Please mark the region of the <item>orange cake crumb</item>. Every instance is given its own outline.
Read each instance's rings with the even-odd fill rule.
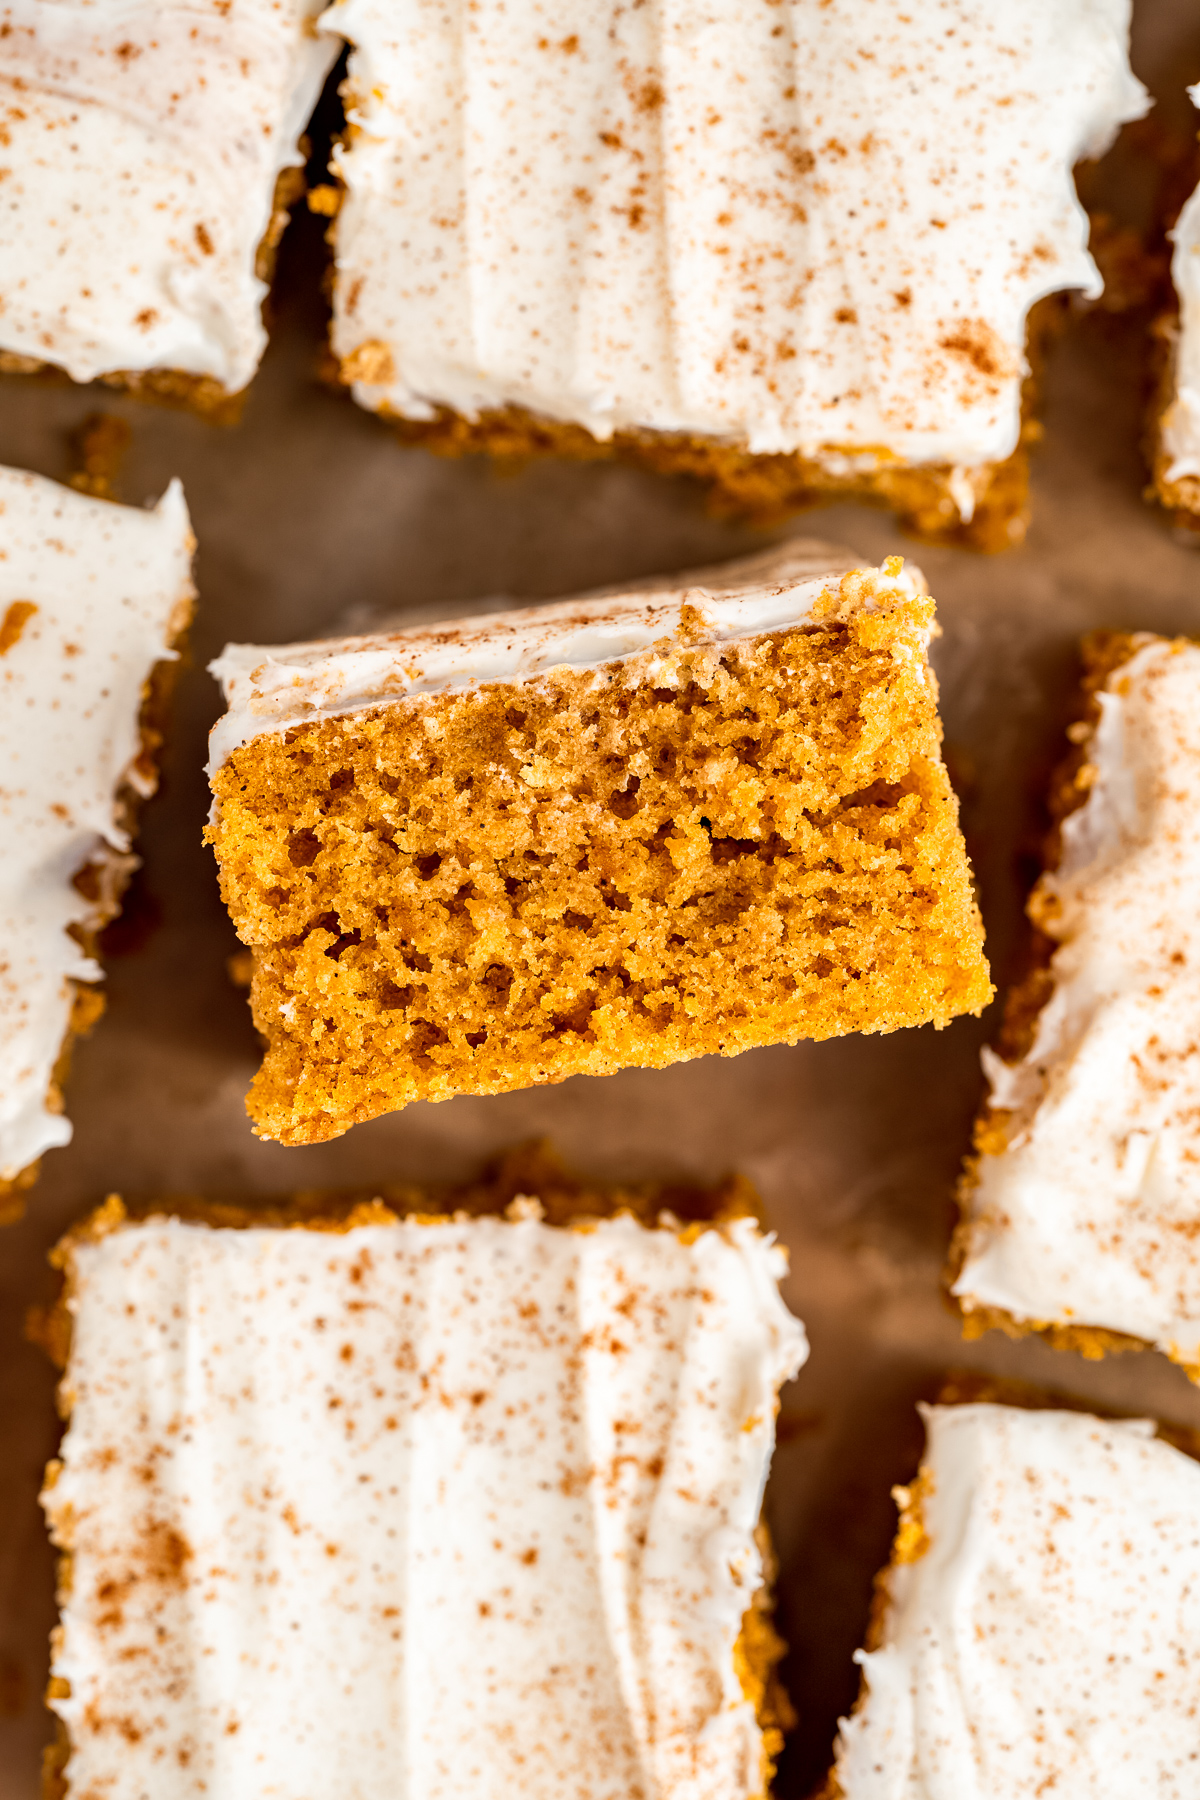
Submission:
[[[268,1050],[248,1103],[259,1133],[289,1143],[315,1142],[412,1100],[485,1093],[852,1031],[885,1031],[980,1010],[992,994],[955,800],[941,759],[935,685],[925,659],[934,606],[897,565],[835,578],[812,612],[785,628],[719,640],[704,616],[711,594],[680,582],[669,631],[654,649],[626,659],[426,692],[247,736],[215,767],[213,841],[227,905],[254,962],[251,1005]],[[483,635],[493,644],[511,628],[551,630],[556,608],[489,620]],[[586,619],[628,619],[646,596],[592,601]],[[420,633],[385,640],[397,659],[420,657]],[[287,665],[289,651],[271,650],[271,669]]]

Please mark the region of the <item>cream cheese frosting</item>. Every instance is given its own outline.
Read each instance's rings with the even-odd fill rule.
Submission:
[[[333,346],[360,404],[415,419],[517,405],[607,439],[619,428],[691,433],[747,446],[754,453],[800,452],[833,468],[888,460],[953,466],[968,512],[975,498],[969,470],[1008,457],[1018,440],[1026,313],[1037,298],[1059,289],[1101,290],[1070,171],[1149,104],[1127,61],[1130,0],[914,1],[900,9],[878,0],[792,0],[747,8],[740,0],[651,0],[643,6],[580,0],[512,7],[494,0],[335,0],[320,25],[350,40],[349,141],[335,165],[347,191],[337,225]]]
[[[888,1602],[879,1647],[861,1656],[866,1690],[858,1712],[843,1723],[837,1774],[844,1800],[1132,1800],[1136,1795],[1187,1800],[1196,1793],[1200,1743],[1195,1692],[1200,1675],[1200,1466],[1155,1436],[1149,1421],[1107,1422],[1083,1414],[979,1404],[925,1409],[928,1435],[919,1513],[927,1542],[914,1561],[894,1563],[887,1576]]]
[[[754,1800],[763,1781],[760,1728],[735,1673],[734,1644],[761,1573],[754,1535],[773,1439],[776,1390],[805,1360],[805,1336],[777,1293],[784,1255],[746,1219],[688,1237],[621,1218],[551,1229],[519,1200],[506,1216],[354,1225],[350,1230],[216,1229],[159,1218],[77,1245],[72,1254],[73,1347],[64,1387],[72,1409],[59,1472],[43,1497],[58,1541],[73,1555],[52,1670],[71,1690],[50,1702],[70,1732],[70,1791],[188,1800],[305,1800],[334,1794],[355,1800],[553,1800],[585,1790],[592,1800]]]
[[[336,43],[314,31],[320,0],[0,0],[0,138],[4,167],[0,193],[0,350],[60,366],[79,382],[113,371],[173,370],[211,378],[233,392],[247,385],[266,345],[260,307],[267,288],[255,271],[256,255],[271,221],[277,176],[303,161],[296,146],[336,54]]]
[[[152,512],[92,499],[37,476],[0,468],[0,816],[5,840],[0,866],[0,911],[5,945],[0,967],[0,1180],[10,1180],[48,1149],[70,1141],[71,1123],[49,1107],[53,1072],[71,1016],[75,982],[97,980],[101,972],[71,933],[98,924],[113,859],[128,861],[129,840],[117,813],[120,790],[153,791],[153,771],[139,762],[142,689],[155,663],[174,655],[170,645],[190,606],[191,532],[181,487],[174,482]],[[73,879],[90,864],[100,884],[100,902],[81,894]]]
[[[1043,875],[1030,910],[1057,944],[1051,966],[1053,986],[1027,1055],[1011,1066],[985,1051],[993,1108],[1009,1110],[1004,1151],[981,1157],[969,1212],[967,1256],[952,1290],[966,1306],[997,1307],[1019,1320],[1100,1326],[1148,1340],[1191,1366],[1200,1361],[1200,911],[1200,645],[1143,637],[1133,658],[1113,672],[1099,696],[1100,718],[1087,749],[1094,778],[1084,805],[1064,820],[1060,867]]]
[[[228,709],[210,733],[210,774],[241,744],[267,731],[282,732],[297,724],[488,682],[531,680],[558,666],[605,671],[620,663],[624,679],[675,685],[679,678],[678,654],[684,646],[713,646],[806,622],[822,597],[837,590],[854,559],[835,547],[802,541],[719,567],[571,600],[391,632],[281,646],[228,645],[209,670],[221,681]],[[854,584],[854,602],[868,608],[925,591],[922,575],[894,558],[882,569],[861,570]]]
[[[1179,322],[1176,352],[1174,393],[1161,424],[1163,447],[1169,460],[1164,476],[1167,481],[1200,476],[1200,186],[1187,202],[1173,231],[1172,279],[1179,305]],[[1194,104],[1200,107],[1200,83],[1188,89]]]

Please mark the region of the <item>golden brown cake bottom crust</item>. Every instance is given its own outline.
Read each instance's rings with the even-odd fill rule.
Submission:
[[[511,463],[550,455],[585,461],[622,459],[663,474],[690,476],[707,486],[712,511],[767,527],[811,507],[843,500],[873,504],[895,512],[903,528],[920,540],[994,553],[1022,543],[1029,523],[1029,449],[1042,437],[1035,412],[1045,347],[1064,316],[1061,297],[1050,296],[1034,304],[1027,323],[1026,349],[1029,372],[1022,383],[1022,424],[1019,445],[1008,459],[975,472],[978,482],[973,518],[963,522],[954,493],[959,481],[950,465],[909,466],[881,451],[878,466],[836,472],[821,461],[798,454],[755,455],[743,446],[692,434],[626,429],[603,443],[578,424],[558,421],[516,405],[486,410],[471,420],[443,405],[426,421],[409,420],[386,408],[380,412],[403,440],[442,456],[484,455]],[[366,344],[339,363],[330,353],[325,372],[334,385],[377,380],[393,360],[387,345]]]
[[[249,739],[215,772],[213,841],[234,926],[254,954],[251,1006],[268,1050],[247,1102],[259,1134],[292,1144],[320,1141],[413,1100],[490,1093],[770,1044],[949,1020],[986,1004],[992,993],[954,796],[942,761],[934,685],[923,660],[931,603],[922,595],[870,611],[833,591],[830,622],[700,650],[676,689],[571,668],[330,718]]]
[[[142,371],[114,371],[96,377],[102,385],[127,392],[137,398],[185,408],[202,416],[213,424],[235,425],[242,413],[246,390],[232,394],[214,378],[180,371],[151,369]],[[9,351],[0,350],[0,374],[31,376],[59,383],[69,382],[71,378],[57,365]]]
[[[761,1200],[749,1180],[730,1174],[711,1186],[674,1182],[599,1185],[586,1182],[568,1169],[547,1139],[519,1145],[488,1162],[474,1182],[440,1187],[393,1184],[340,1192],[309,1190],[283,1200],[212,1202],[190,1197],[127,1206],[114,1194],[63,1237],[49,1258],[62,1277],[59,1295],[50,1307],[30,1314],[28,1335],[44,1349],[60,1372],[66,1368],[71,1352],[72,1250],[77,1243],[97,1240],[133,1220],[166,1214],[222,1229],[280,1228],[346,1231],[361,1225],[394,1223],[405,1217],[431,1221],[451,1215],[494,1216],[534,1200],[551,1225],[628,1213],[650,1227],[666,1212],[679,1222],[680,1234],[688,1239],[710,1226],[745,1217],[761,1218]],[[776,1760],[796,1716],[777,1669],[787,1647],[774,1626],[774,1599],[777,1565],[767,1526],[761,1521],[756,1531],[764,1579],[752,1597],[733,1648],[734,1667],[744,1695],[753,1703],[762,1735],[762,1800],[769,1798]],[[56,1737],[43,1753],[42,1800],[68,1800],[71,1742],[61,1719],[56,1719]],[[73,1571],[70,1551],[58,1556],[58,1594],[69,1593]],[[60,1677],[52,1678],[46,1698],[69,1698],[69,1686]],[[47,1487],[53,1487],[59,1465],[53,1461],[47,1469]],[[60,1412],[69,1419],[70,1403],[60,1388]]]
[[[1027,439],[1005,462],[988,465],[971,520],[963,523],[954,495],[955,471],[947,466],[916,467],[882,459],[876,467],[838,471],[798,453],[757,455],[740,446],[684,433],[619,430],[602,442],[582,427],[511,406],[483,411],[473,420],[440,406],[432,420],[414,422],[384,408],[380,413],[404,441],[445,457],[480,455],[513,462],[548,456],[590,461],[621,459],[664,475],[693,477],[708,489],[712,512],[763,526],[773,525],[803,510],[838,501],[865,502],[894,511],[904,529],[923,541],[995,552],[1022,543],[1029,522]],[[353,362],[340,371],[345,384],[358,378]]]
[[[1003,1309],[977,1304],[949,1293],[966,1262],[972,1229],[971,1196],[978,1183],[980,1160],[986,1155],[1004,1153],[1011,1112],[985,1102],[975,1122],[972,1150],[965,1163],[956,1195],[959,1214],[942,1282],[962,1320],[963,1338],[972,1342],[995,1328],[1013,1339],[1038,1334],[1055,1349],[1077,1352],[1089,1360],[1149,1347],[1144,1340],[1100,1326],[1020,1319]],[[1136,654],[1144,638],[1132,633],[1094,631],[1082,639],[1081,709],[1067,733],[1074,746],[1052,775],[1048,796],[1050,827],[1042,852],[1043,871],[1054,871],[1061,859],[1061,827],[1066,818],[1084,804],[1092,784],[1089,743],[1101,715],[1097,697],[1113,673]],[[1050,963],[1058,942],[1046,931],[1035,893],[1027,908],[1030,926],[1025,953],[1025,969],[1010,989],[993,1048],[1005,1063],[1015,1064],[1027,1054],[1035,1039],[1039,1015],[1054,991]],[[1190,1378],[1200,1382],[1200,1366],[1180,1362]]]

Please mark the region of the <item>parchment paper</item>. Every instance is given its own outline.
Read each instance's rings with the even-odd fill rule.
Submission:
[[[511,474],[401,448],[386,427],[317,383],[323,224],[306,216],[293,225],[280,260],[274,339],[239,426],[228,430],[96,390],[10,379],[0,383],[0,461],[63,477],[71,470],[68,434],[99,406],[128,419],[135,433],[118,494],[139,503],[181,475],[198,535],[200,606],[166,749],[162,792],[144,812],[143,869],[109,941],[107,1017],[76,1053],[68,1094],[75,1141],[47,1158],[23,1222],[0,1237],[0,1800],[32,1800],[50,1723],[40,1701],[53,1608],[53,1567],[35,1498],[42,1468],[57,1443],[51,1368],[21,1336],[26,1307],[53,1291],[44,1255],[66,1225],[106,1193],[264,1192],[397,1178],[459,1178],[496,1148],[548,1134],[575,1165],[602,1178],[746,1171],[792,1256],[787,1298],[811,1332],[812,1360],[786,1397],[768,1507],[782,1561],[781,1623],[792,1646],[786,1674],[802,1720],[780,1771],[780,1795],[802,1796],[825,1768],[838,1714],[852,1704],[872,1575],[887,1556],[894,1518],[889,1488],[912,1474],[922,1439],[913,1404],[953,1365],[990,1370],[1200,1426],[1200,1391],[1152,1352],[1094,1363],[994,1334],[968,1347],[938,1292],[955,1179],[981,1089],[977,1050],[995,1021],[753,1053],[499,1097],[414,1106],[327,1145],[291,1151],[253,1139],[241,1104],[257,1055],[245,1000],[225,972],[236,943],[218,899],[213,862],[199,840],[206,813],[205,738],[220,701],[203,665],[232,637],[266,642],[319,634],[354,609],[403,611],[498,594],[529,600],[714,560],[760,546],[763,536],[712,520],[692,487],[609,466],[542,463]],[[1050,357],[1032,531],[1024,548],[995,559],[904,543],[888,516],[842,506],[811,513],[790,528],[842,542],[872,563],[898,548],[921,564],[938,599],[944,634],[935,647],[947,736],[999,982],[1011,968],[1039,833],[1039,795],[1069,714],[1078,634],[1096,625],[1200,633],[1200,558],[1141,497],[1146,315],[1078,314]],[[1200,17],[1176,0],[1142,0],[1134,60],[1176,131],[1191,130],[1182,85],[1200,77]],[[1153,169],[1127,147],[1091,183],[1092,195],[1137,224],[1152,203]]]

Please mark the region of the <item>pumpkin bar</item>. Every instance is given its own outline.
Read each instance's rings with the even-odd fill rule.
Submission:
[[[752,560],[638,589],[403,632],[277,647],[229,646],[216,664],[230,708],[212,732],[213,841],[226,903],[253,960],[252,1007],[267,1050],[247,1103],[258,1133],[293,1145],[318,1141],[413,1100],[486,1093],[853,1031],[887,1031],[980,1010],[992,993],[955,801],[941,758],[935,684],[925,655],[935,619],[924,585],[894,558],[881,569],[855,569],[845,553],[803,543]]]
[[[804,1333],[777,1293],[785,1259],[748,1213],[745,1188],[590,1192],[551,1170],[508,1168],[506,1178],[457,1195],[394,1189],[324,1213],[300,1202],[264,1211],[195,1204],[180,1213],[130,1214],[113,1198],[59,1248],[67,1286],[49,1335],[67,1359],[62,1391],[70,1422],[43,1499],[64,1559],[49,1698],[62,1729],[48,1766],[49,1791],[73,1800],[111,1791],[174,1800],[221,1794],[393,1794],[401,1777],[411,1793],[560,1800],[587,1768],[589,1792],[760,1800],[788,1711],[772,1673],[782,1647],[771,1626],[759,1513],[779,1389],[805,1359]]]

